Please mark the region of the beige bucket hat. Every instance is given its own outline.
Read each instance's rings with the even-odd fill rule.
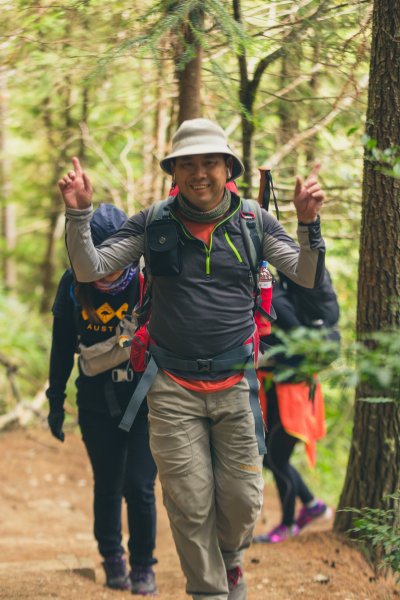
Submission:
[[[244,172],[244,167],[241,161],[235,153],[229,147],[226,135],[222,128],[217,124],[207,119],[199,118],[184,121],[177,130],[172,139],[172,152],[159,162],[161,167],[166,173],[172,175],[171,164],[171,160],[178,157],[193,155],[213,153],[221,153],[231,156],[233,160],[231,180],[235,179],[241,176]]]

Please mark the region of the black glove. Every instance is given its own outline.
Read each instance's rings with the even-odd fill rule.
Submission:
[[[62,442],[64,441],[65,437],[63,430],[63,425],[65,414],[64,409],[53,410],[51,409],[48,416],[48,422],[51,432],[54,437]]]

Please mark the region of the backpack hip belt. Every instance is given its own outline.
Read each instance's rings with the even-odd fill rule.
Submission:
[[[119,427],[125,431],[129,431],[140,407],[157,374],[159,369],[184,371],[194,374],[209,372],[222,372],[230,370],[243,371],[249,385],[249,400],[255,421],[255,433],[260,454],[266,454],[264,425],[258,395],[258,383],[254,363],[254,353],[253,342],[223,353],[211,358],[202,359],[183,359],[164,349],[152,344],[149,350],[149,362],[120,422]]]

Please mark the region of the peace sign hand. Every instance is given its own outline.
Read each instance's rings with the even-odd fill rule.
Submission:
[[[77,157],[72,157],[73,170],[68,172],[63,178],[59,180],[58,185],[67,208],[80,209],[88,208],[91,204],[93,190],[89,179],[83,170]]]
[[[296,176],[296,182],[293,201],[297,212],[298,221],[307,224],[315,221],[325,198],[325,193],[321,188],[317,178],[320,167],[320,163],[317,163],[313,168],[310,174],[305,180],[304,183],[300,176]]]

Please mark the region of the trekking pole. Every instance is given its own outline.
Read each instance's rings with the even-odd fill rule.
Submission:
[[[272,193],[277,219],[279,220],[279,211],[277,202],[277,198],[273,182],[271,171],[270,167],[259,167],[260,177],[259,189],[258,198],[258,202],[262,208],[268,211],[270,202],[271,194]]]

